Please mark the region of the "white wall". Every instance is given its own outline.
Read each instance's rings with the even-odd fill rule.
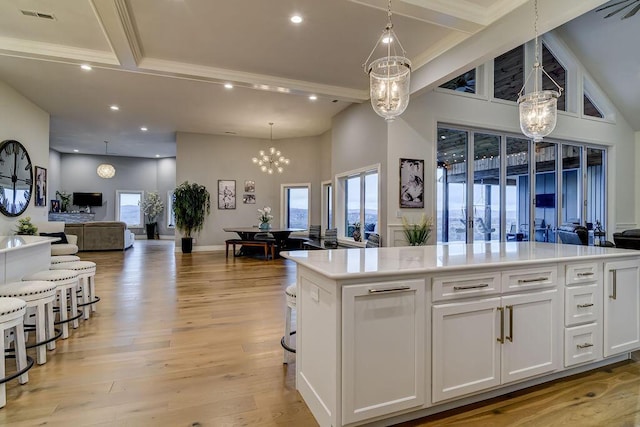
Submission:
[[[283,174],[268,175],[260,171],[256,165],[252,163],[251,158],[257,156],[259,150],[270,148],[269,140],[239,137],[178,132],[177,136],[176,179],[177,186],[185,181],[194,182],[205,186],[211,195],[211,213],[205,222],[204,229],[196,238],[195,246],[218,246],[223,244],[226,239],[238,237],[223,231],[223,227],[246,226],[257,225],[257,209],[267,205],[271,207],[277,223],[281,217],[280,206],[280,184],[305,183],[312,183],[311,199],[311,223],[320,223],[320,180],[327,174],[322,172],[323,158],[323,147],[327,147],[328,141],[327,136],[274,140],[273,145],[292,161]],[[217,202],[217,190],[218,180],[236,180],[236,210],[219,210]],[[255,181],[256,204],[244,204],[242,199],[245,179]],[[176,240],[182,236],[176,231]]]
[[[9,140],[16,140],[23,144],[28,152],[33,166],[49,168],[49,114],[45,112],[5,83],[0,80],[0,141]],[[33,222],[46,221],[49,202],[46,207],[34,207],[34,196],[32,196],[29,206],[23,215],[19,217],[7,217],[0,214],[0,235],[8,235],[12,234],[18,219],[29,215]]]

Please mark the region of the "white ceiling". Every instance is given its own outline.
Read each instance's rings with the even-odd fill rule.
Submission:
[[[274,139],[318,135],[329,129],[332,117],[353,102],[368,102],[368,78],[361,67],[386,23],[387,0],[3,0],[0,4],[0,78],[51,114],[51,147],[59,151],[105,154],[104,140],[109,140],[109,154],[146,157],[175,156],[175,131],[217,134],[231,133],[246,137],[269,138],[269,122],[274,122]],[[520,7],[529,7],[526,0],[393,0],[393,26],[414,65],[414,73],[493,24],[501,22]],[[54,20],[23,16],[21,9],[54,15]],[[305,22],[294,26],[288,18],[298,12]],[[87,72],[78,68],[81,63],[90,63],[94,70]],[[562,10],[556,0],[539,0]],[[233,81],[235,87],[229,91],[222,84]],[[120,105],[120,112],[109,111],[111,104]],[[310,93],[319,96],[317,101],[308,100]],[[139,130],[142,125],[150,129],[145,134]]]

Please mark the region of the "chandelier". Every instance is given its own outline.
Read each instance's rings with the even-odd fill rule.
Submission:
[[[252,162],[260,167],[261,171],[269,174],[273,174],[276,171],[281,174],[284,170],[284,165],[289,165],[290,160],[281,155],[283,154],[271,145],[267,153],[263,150],[259,150],[259,157],[253,157]],[[270,141],[273,145],[273,127],[274,123],[270,121],[269,125],[271,126],[270,133]]]
[[[363,65],[364,71],[370,76],[370,96],[373,109],[376,113],[390,122],[405,111],[409,101],[411,62],[406,57],[406,53],[394,31],[391,19],[391,0],[388,1],[388,22],[380,37]],[[370,59],[381,42],[387,45],[386,56],[369,63]],[[396,42],[402,51],[402,55],[397,55],[395,47]]]
[[[114,166],[108,163],[102,163],[98,165],[97,169],[97,173],[100,177],[105,179],[109,179],[114,177],[116,172]],[[109,154],[108,153],[108,141],[104,141],[105,143],[105,155]]]
[[[539,57],[539,49],[537,23],[538,19],[538,13],[537,0],[534,1],[535,15],[534,27],[535,31],[535,60],[534,65],[519,93],[518,103],[519,107],[519,116],[520,126],[523,134],[530,138],[535,142],[540,142],[544,136],[548,135],[555,129],[557,118],[557,100],[561,95],[563,90],[549,74],[544,70]],[[543,73],[551,80],[558,90],[540,90]],[[524,93],[527,83],[533,74],[534,80],[534,91],[527,94]]]

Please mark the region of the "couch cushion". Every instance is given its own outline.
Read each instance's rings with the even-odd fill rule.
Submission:
[[[57,237],[60,239],[51,243],[53,244],[67,244],[68,242],[67,238],[64,232],[60,232],[46,233],[41,232],[39,236],[53,237]]]
[[[626,230],[621,233],[622,236],[627,237],[636,237],[640,238],[640,229],[629,229],[631,230]]]

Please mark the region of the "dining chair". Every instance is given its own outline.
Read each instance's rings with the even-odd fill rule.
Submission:
[[[375,233],[370,233],[365,246],[367,248],[375,248],[380,247],[381,243],[381,238],[379,234]]]
[[[337,228],[330,228],[332,229],[327,229],[325,232],[324,245],[325,248],[330,249],[337,248],[338,246],[337,235]]]

